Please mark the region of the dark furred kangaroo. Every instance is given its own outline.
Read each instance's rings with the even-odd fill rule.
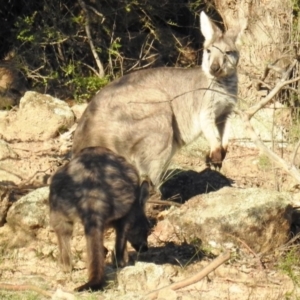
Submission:
[[[122,268],[126,263],[126,242],[129,241],[136,251],[148,251],[147,238],[149,230],[149,223],[144,212],[144,205],[149,196],[149,182],[143,181],[141,186],[137,170],[122,157],[105,148],[97,147],[91,147],[83,150],[78,154],[67,164],[56,172],[51,180],[49,201],[50,207],[50,222],[57,236],[60,253],[60,261],[65,271],[72,270],[70,241],[75,219],[79,217],[83,224],[87,243],[87,254],[88,282],[75,290],[80,291],[90,289],[94,290],[101,289],[104,283],[104,277],[105,249],[103,243],[104,229],[108,226],[114,227],[116,231],[115,256],[117,265]]]
[[[161,176],[175,152],[184,145],[193,142],[202,132],[210,144],[210,152],[207,158],[207,164],[220,168],[227,151],[228,141],[228,135],[226,121],[236,102],[238,81],[236,68],[238,63],[239,53],[236,46],[236,42],[239,35],[232,30],[223,33],[207,16],[204,12],[201,12],[200,21],[201,31],[205,39],[203,54],[202,66],[188,69],[178,68],[157,68],[139,71],[126,75],[110,84],[95,95],[84,113],[74,134],[73,149],[73,154],[88,146],[105,146],[122,155],[137,167],[140,173],[148,175],[155,186],[158,184]]]

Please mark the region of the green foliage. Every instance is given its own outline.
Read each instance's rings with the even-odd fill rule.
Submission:
[[[293,12],[297,17],[300,11],[300,1],[298,0],[292,0],[292,4]]]
[[[293,281],[295,285],[299,286],[300,284],[300,258],[298,246],[293,246],[281,257],[278,266],[278,268],[290,277]]]
[[[6,291],[0,290],[0,299],[5,300],[21,300],[19,299],[26,300],[37,300],[41,299],[41,295],[35,292],[26,291],[18,292]]]
[[[300,133],[300,118],[294,120],[294,122],[289,129],[289,141],[292,143],[297,143],[299,141]]]
[[[100,89],[106,85],[109,81],[109,77],[107,76],[103,78],[100,78],[95,76],[92,76],[88,77],[76,77],[67,83],[67,87],[69,85],[74,85],[74,88],[71,89],[74,90],[74,97],[77,102],[81,102],[88,99],[93,95]]]
[[[17,34],[17,40],[21,41],[22,42],[34,42],[35,38],[35,36],[32,31],[32,27],[34,23],[34,18],[36,14],[35,12],[32,16],[26,16],[24,19],[20,18],[17,19],[15,26],[20,29]]]
[[[82,8],[79,1],[67,0],[55,0],[51,1],[41,0],[12,0],[7,2],[0,8],[0,17],[6,21],[0,31],[0,39],[7,42],[0,44],[0,59],[4,58],[7,53],[14,52],[14,57],[23,73],[29,81],[29,88],[61,98],[74,98],[79,101],[90,98],[95,91],[107,84],[109,80],[135,69],[167,65],[188,66],[197,62],[184,58],[184,47],[194,47],[196,54],[200,45],[198,13],[204,8],[202,0],[187,1],[155,0],[151,1],[143,0],[105,0],[101,1],[83,0],[87,10]],[[102,78],[98,77],[99,70],[95,54],[99,58],[104,68],[106,76]],[[96,51],[93,54],[87,31],[87,25]]]
[[[259,168],[266,171],[271,169],[272,165],[271,161],[270,160],[266,155],[263,154],[259,156],[258,160],[258,164]]]

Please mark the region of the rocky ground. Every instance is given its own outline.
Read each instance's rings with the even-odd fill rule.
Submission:
[[[146,208],[153,227],[149,240],[150,248],[146,253],[138,254],[129,247],[129,265],[122,269],[114,269],[110,263],[113,248],[114,234],[110,229],[106,234],[106,245],[109,250],[106,269],[108,287],[103,292],[74,294],[73,289],[84,282],[87,276],[85,264],[85,243],[82,228],[78,225],[75,231],[72,246],[74,269],[71,274],[64,274],[57,264],[57,246],[55,236],[48,224],[47,199],[49,178],[57,168],[67,161],[72,140],[69,131],[75,121],[68,120],[69,112],[61,119],[54,119],[55,128],[50,130],[51,113],[33,112],[30,105],[30,114],[12,115],[20,114],[20,110],[3,114],[0,129],[2,137],[0,155],[1,196],[0,211],[0,299],[147,299],[147,294],[157,289],[185,279],[196,274],[211,263],[219,255],[228,251],[231,255],[230,259],[201,280],[174,291],[169,288],[159,291],[158,299],[300,299],[298,293],[300,262],[297,245],[288,241],[286,233],[292,231],[297,234],[297,212],[294,207],[300,206],[300,189],[296,182],[273,164],[253,146],[246,146],[237,140],[232,140],[221,173],[206,168],[203,162],[204,153],[199,145],[199,141],[183,150],[175,156],[165,184],[161,189],[162,198],[175,203],[163,205],[155,203],[161,196],[155,193]],[[46,108],[60,116],[66,107],[58,108],[53,103]],[[82,108],[75,107],[72,112],[79,115]],[[291,156],[287,150],[278,149],[287,157]],[[29,127],[36,128],[33,137]],[[43,116],[40,124],[37,116]]]

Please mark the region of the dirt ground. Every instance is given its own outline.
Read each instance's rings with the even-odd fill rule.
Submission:
[[[176,175],[173,171],[162,188],[162,198],[181,203],[198,194],[213,191],[225,186],[235,186],[243,188],[256,187],[288,191],[299,195],[299,187],[292,178],[275,166],[255,148],[244,147],[236,143],[231,143],[221,173],[206,168],[202,157],[192,151],[183,150],[175,156],[171,169],[176,170],[185,170]],[[200,282],[178,291],[175,296],[170,294],[166,296],[160,294],[160,299],[300,299],[297,295],[295,281],[278,268],[280,264],[278,252],[262,258],[241,242],[241,248],[236,250],[236,255],[230,261],[223,265]],[[45,299],[59,287],[67,293],[62,299],[71,299],[73,289],[85,280],[87,275],[84,261],[78,260],[71,275],[67,275],[62,273],[56,263],[57,249],[44,246],[46,239],[55,242],[54,234],[46,230],[40,232],[34,241],[22,248],[8,249],[0,240],[0,299]],[[18,157],[14,162],[17,166],[23,170],[23,179],[16,185],[12,182],[7,183],[11,201],[15,201],[23,195],[43,184],[47,184],[50,175],[61,165],[67,161],[67,146],[60,152],[61,146],[56,140],[42,143],[20,143],[16,142],[11,145]],[[143,262],[150,262],[160,265],[170,264],[177,267],[181,270],[177,280],[190,276],[200,270],[212,260],[217,254],[206,251],[187,244],[177,245],[170,243],[163,246],[154,244],[155,239],[149,238],[150,248],[148,252],[137,255],[131,248],[130,255],[130,265],[137,260]],[[108,257],[107,273],[109,278],[109,285],[107,291],[90,294],[84,293],[74,299],[128,299],[119,294],[118,290],[110,279],[114,279],[116,271],[110,266]],[[153,225],[157,222],[157,217],[163,210],[168,209],[168,205],[148,204],[147,213]],[[25,284],[24,291],[5,291],[4,283],[16,285]],[[113,232],[107,231],[107,238],[108,250],[113,248]],[[145,299],[136,297],[145,291],[137,291],[131,295],[132,299]],[[38,287],[42,290],[31,292],[32,286]],[[78,244],[84,243],[83,237],[77,239]],[[151,199],[159,199],[160,195],[155,194]],[[7,235],[12,234],[8,230]]]

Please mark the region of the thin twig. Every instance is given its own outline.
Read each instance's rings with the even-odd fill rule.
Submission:
[[[293,79],[284,81],[280,80],[265,98],[255,105],[245,111],[246,114],[248,115],[249,119],[258,111],[271,101],[274,97],[284,86],[289,84],[300,80],[300,76]]]
[[[64,38],[58,41],[49,42],[45,43],[40,43],[40,46],[55,45],[61,44],[68,40],[69,38],[70,37],[65,37],[67,38]]]
[[[261,269],[265,269],[265,268],[261,260],[261,259],[257,253],[252,250],[250,246],[244,241],[236,236],[235,236],[231,234],[226,234],[229,236],[235,239],[245,247],[255,258],[258,262],[261,268]]]
[[[193,284],[201,280],[211,272],[213,271],[226,261],[230,259],[230,252],[224,252],[226,253],[220,255],[198,273],[190,277],[183,280],[161,288],[151,292],[146,295],[145,294],[145,299],[149,300],[156,299],[160,291],[167,289],[176,290],[180,289]]]
[[[250,122],[249,116],[251,115],[236,109],[235,111],[240,115],[246,127],[246,128],[250,135],[252,140],[260,150],[262,150],[268,157],[289,174],[300,183],[300,173],[294,165],[289,166],[285,160],[284,160],[274,152],[269,149],[261,140],[257,135],[254,130]]]
[[[300,138],[295,148],[292,158],[292,165],[295,166],[296,162],[296,158],[298,150],[300,146]]]
[[[298,62],[296,58],[291,64],[287,70],[282,76],[281,80],[277,82],[275,86],[265,98],[255,105],[254,105],[245,111],[242,111],[236,108],[235,110],[241,117],[247,129],[250,134],[252,140],[257,146],[261,150],[273,161],[282,168],[295,179],[300,183],[300,171],[296,168],[294,163],[297,151],[300,146],[300,140],[297,145],[294,154],[293,161],[292,165],[288,165],[286,161],[284,160],[274,152],[269,149],[256,134],[250,122],[250,120],[256,112],[268,104],[281,89],[285,86],[300,80],[300,76],[289,80],[288,79],[291,73]]]
[[[92,71],[95,75],[99,77],[99,74],[97,70],[91,66],[87,64],[82,61],[81,60],[81,64],[84,65]]]
[[[105,19],[104,15],[97,10],[92,6],[88,5],[85,6],[92,11],[98,16],[102,18],[102,22],[101,22],[102,24]]]
[[[102,63],[98,55],[95,47],[93,42],[90,30],[90,22],[89,13],[86,6],[85,2],[82,0],[78,0],[79,3],[83,10],[85,14],[86,20],[85,25],[85,29],[86,33],[90,46],[92,53],[94,57],[99,70],[99,72],[98,76],[101,78],[105,76],[104,68]]]
[[[249,121],[253,115],[271,101],[278,92],[285,86],[289,84],[300,80],[300,76],[297,77],[290,80],[286,80],[289,78],[290,74],[297,63],[298,61],[295,59],[288,69],[283,75],[280,81],[279,80],[275,86],[265,98],[255,105],[254,105],[244,112],[248,115]]]

